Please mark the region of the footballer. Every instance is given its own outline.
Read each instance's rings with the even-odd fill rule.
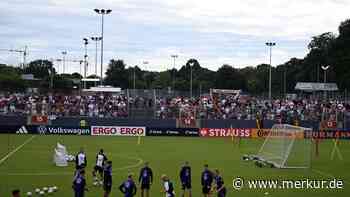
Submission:
[[[202,192],[204,197],[210,197],[211,195],[212,186],[213,180],[213,173],[208,169],[208,165],[206,163],[204,166],[204,169],[202,173],[201,178]]]
[[[191,186],[191,168],[188,161],[186,161],[182,167],[180,171],[180,179],[182,186],[182,195],[180,196],[184,197],[187,190],[189,194],[189,197],[192,197]]]
[[[83,148],[82,147],[76,156],[76,161],[75,159],[76,164],[76,168],[77,170],[84,169],[86,167],[87,163],[87,158]]]
[[[149,197],[149,192],[151,184],[152,186],[153,178],[153,174],[152,169],[148,166],[148,162],[145,162],[145,166],[140,170],[139,180],[139,184],[141,184],[141,197]]]
[[[227,192],[225,187],[223,179],[218,169],[216,169],[214,175],[215,182],[216,186],[217,197],[224,197],[226,196],[226,192]]]
[[[107,161],[105,167],[104,165],[103,176],[103,180],[104,178],[103,185],[104,193],[104,197],[108,197],[111,191],[112,187],[112,161]]]
[[[102,185],[103,183],[102,178],[103,180],[103,173],[105,164],[108,159],[107,158],[105,154],[103,149],[101,149],[96,156],[96,163],[94,167],[93,173],[92,173],[94,181],[94,185],[98,185],[98,184]],[[99,174],[99,178],[98,179],[97,173]]]

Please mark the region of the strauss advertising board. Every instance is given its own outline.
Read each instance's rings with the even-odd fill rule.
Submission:
[[[96,136],[145,136],[146,134],[146,128],[144,127],[135,127],[117,126],[91,126],[91,135]]]
[[[251,136],[251,129],[237,128],[201,128],[200,131],[200,136],[205,137],[233,137],[250,138]]]

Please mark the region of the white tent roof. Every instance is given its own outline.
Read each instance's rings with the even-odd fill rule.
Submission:
[[[117,87],[107,86],[99,86],[97,87],[92,87],[89,89],[83,89],[83,92],[106,92],[119,93],[121,92],[121,88]]]

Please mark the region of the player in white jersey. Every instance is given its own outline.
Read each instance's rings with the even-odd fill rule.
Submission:
[[[94,167],[93,173],[94,181],[94,185],[98,185],[98,184],[102,185],[103,183],[103,172],[104,166],[107,160],[108,160],[105,154],[103,149],[101,149],[96,156],[96,163]],[[99,174],[100,178],[100,180],[97,176],[97,172]]]
[[[76,156],[76,161],[75,159],[76,164],[76,168],[77,170],[84,169],[86,167],[87,163],[87,158],[83,149],[82,147],[79,152]]]

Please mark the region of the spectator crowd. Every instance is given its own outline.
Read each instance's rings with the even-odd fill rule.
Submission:
[[[158,98],[129,97],[122,95],[92,94],[88,95],[45,95],[5,94],[0,96],[0,114],[21,114],[28,115],[32,114],[62,116],[76,116],[99,117],[128,118],[130,109],[154,110],[154,118],[161,119],[183,118],[186,119],[226,119],[249,120],[259,119],[266,120],[271,120],[287,122],[291,120],[309,120],[313,121],[328,120],[341,121],[345,118],[350,116],[350,105],[344,101],[334,100],[330,100],[324,103],[322,100],[309,98],[293,99],[275,99],[271,101],[247,96],[243,96],[239,97],[230,95],[225,95],[214,97],[208,95],[190,99],[186,97],[156,97]]]

